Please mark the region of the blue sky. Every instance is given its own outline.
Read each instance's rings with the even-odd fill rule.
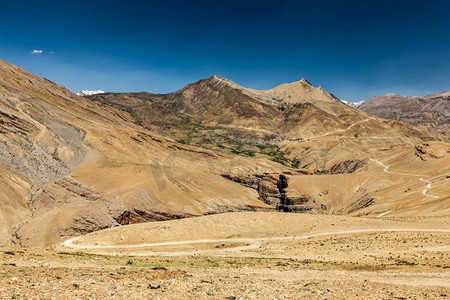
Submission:
[[[337,0],[279,1],[251,0],[230,1],[199,0],[185,1],[89,0],[41,1],[0,0],[0,57],[8,61],[65,86],[75,92],[84,89],[101,89],[114,92],[141,91],[164,93],[178,90],[188,83],[216,74],[230,79],[246,87],[268,89],[281,83],[295,81],[303,77],[345,100],[358,101],[377,95],[392,92],[411,96],[422,95],[450,89],[450,0],[390,0]],[[40,49],[43,53],[31,53]]]

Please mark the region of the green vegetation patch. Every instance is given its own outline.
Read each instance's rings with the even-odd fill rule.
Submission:
[[[204,148],[213,150],[228,154],[239,155],[249,157],[266,157],[273,161],[289,167],[298,168],[300,162],[296,159],[287,158],[277,145],[271,144],[269,139],[266,144],[262,138],[260,143],[255,143],[255,137],[251,136],[247,133],[216,126],[206,126],[193,123],[186,123],[172,127],[169,131],[169,135],[173,137],[179,143],[198,146]]]

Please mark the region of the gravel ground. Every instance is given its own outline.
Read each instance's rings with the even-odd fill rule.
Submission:
[[[431,270],[429,266],[405,265],[396,265],[380,270],[372,270],[369,266],[352,267],[347,264],[333,264],[316,261],[304,261],[292,259],[271,258],[190,256],[186,257],[145,257],[107,256],[36,249],[0,249],[0,299],[7,299],[298,299],[302,298],[319,299],[448,299],[450,295],[450,287],[436,285],[435,278],[449,278],[448,268],[435,268]]]

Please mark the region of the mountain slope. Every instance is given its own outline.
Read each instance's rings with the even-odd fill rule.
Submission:
[[[422,97],[409,97],[393,94],[389,94],[372,98],[363,102],[358,108],[368,114],[384,118],[399,120],[415,125],[423,126],[437,131],[447,136],[450,136],[450,91],[445,91]]]
[[[129,113],[140,124],[147,128],[187,144],[195,145],[221,152],[254,156],[265,156],[290,166],[297,166],[297,161],[301,158],[293,151],[286,151],[289,145],[298,145],[298,141],[319,140],[328,140],[345,139],[353,141],[355,137],[367,139],[367,143],[380,143],[379,139],[385,139],[389,145],[395,137],[401,143],[411,144],[421,140],[439,139],[439,135],[398,122],[390,122],[372,117],[356,109],[345,104],[321,88],[316,88],[304,79],[290,84],[284,84],[266,91],[261,91],[244,88],[229,80],[214,76],[188,85],[179,91],[164,95],[143,93],[105,94],[90,96],[89,99],[113,106]]]
[[[29,73],[18,67],[0,60],[0,164],[2,180],[0,187],[0,221],[2,225],[2,244],[19,243],[23,245],[45,245],[57,242],[62,238],[122,224],[146,221],[161,220],[228,211],[270,208],[258,199],[256,191],[224,178],[222,174],[229,172],[268,172],[279,171],[280,167],[273,163],[255,159],[244,164],[199,148],[183,145],[154,134],[133,123],[128,114],[75,95],[58,85]],[[233,168],[232,162],[243,167]]]
[[[372,117],[342,103],[332,95],[312,86],[304,80],[265,91],[247,89],[217,76],[191,84],[177,92],[165,95],[143,93],[105,94],[83,97],[77,96],[58,85],[0,60],[0,220],[3,245],[46,246],[67,238],[109,227],[132,223],[163,220],[242,210],[274,210],[323,214],[377,215],[385,213],[396,214],[436,215],[449,211],[450,146],[436,133],[397,121]]]
[[[436,199],[422,194],[424,182],[419,180],[405,193],[405,185],[420,174],[434,181],[443,180],[450,169],[450,145],[440,142],[443,137],[436,133],[395,120],[387,120],[373,117],[345,104],[319,87],[315,88],[304,79],[294,83],[284,84],[266,91],[247,89],[229,80],[216,76],[187,85],[179,91],[164,95],[142,93],[108,94],[96,95],[88,98],[125,110],[140,124],[163,135],[173,138],[183,143],[200,146],[221,153],[251,157],[265,158],[294,168],[282,174],[260,175],[257,187],[260,199],[280,210],[330,214],[380,214],[390,210],[393,215],[399,208],[398,203],[404,203],[401,209],[405,214],[414,209],[415,213],[436,213],[447,210],[446,195],[450,190],[442,185]],[[387,162],[406,169],[405,176],[400,177],[384,171],[377,162]],[[255,177],[231,176],[230,179],[243,183],[255,182]],[[395,202],[389,202],[394,192],[399,194]],[[415,169],[413,165],[420,165],[422,170]]]
[[[159,95],[144,93],[104,94],[91,96],[90,99],[114,105],[131,113],[137,121],[148,127],[154,126],[156,130],[161,126],[168,127],[181,124],[192,123],[208,126],[216,126],[231,127],[239,130],[258,131],[262,134],[289,134],[290,128],[286,127],[280,130],[279,125],[285,123],[284,119],[293,113],[297,113],[304,109],[320,110],[328,114],[328,118],[333,119],[328,126],[314,129],[323,133],[335,128],[336,125],[344,127],[346,122],[362,120],[364,116],[358,111],[343,104],[337,99],[320,88],[314,88],[305,79],[289,84],[284,84],[267,91],[261,91],[244,88],[231,81],[218,76],[214,76],[188,85],[179,91],[165,95]],[[287,109],[291,110],[287,113],[283,113]]]

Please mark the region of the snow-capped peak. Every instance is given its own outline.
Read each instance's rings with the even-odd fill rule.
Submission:
[[[102,90],[82,90],[76,94],[79,96],[90,96],[92,95],[106,93]]]
[[[358,108],[361,104],[365,102],[365,100],[361,100],[363,101],[354,102],[353,101],[352,106]]]
[[[343,100],[339,100],[342,102],[350,106],[357,108],[365,101],[354,102],[351,102]]]

